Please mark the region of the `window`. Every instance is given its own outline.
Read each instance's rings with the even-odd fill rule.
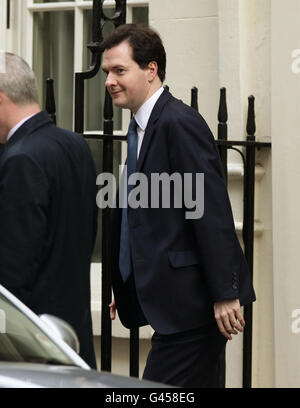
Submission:
[[[27,12],[30,16],[29,23],[32,27],[27,27],[28,35],[32,34],[32,52],[28,50],[26,59],[32,66],[37,75],[39,84],[41,107],[45,105],[46,87],[46,80],[49,76],[54,79],[54,88],[57,116],[57,125],[69,129],[73,129],[74,72],[81,72],[88,69],[90,61],[91,53],[86,46],[91,42],[92,30],[92,1],[84,0],[63,1],[59,0],[49,2],[42,0],[27,0]],[[96,131],[101,130],[103,125],[104,79],[101,71],[96,77],[86,82],[85,101],[85,131]],[[127,0],[127,21],[148,23],[148,1]],[[107,0],[104,4],[104,9],[107,16],[114,15],[115,1]],[[116,109],[114,121],[116,130],[122,130],[122,112]],[[104,28],[104,36],[113,29],[113,23],[107,23]],[[30,41],[29,37],[28,46]]]

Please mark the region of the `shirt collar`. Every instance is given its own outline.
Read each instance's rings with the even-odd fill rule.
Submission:
[[[33,115],[30,115],[19,122],[10,130],[8,134],[6,142],[7,141],[8,141],[19,128],[28,120],[36,114],[31,114]]]
[[[165,88],[161,87],[142,105],[134,116],[136,121],[139,128],[145,131],[152,111],[154,107],[154,106],[162,93],[163,93],[164,89]]]

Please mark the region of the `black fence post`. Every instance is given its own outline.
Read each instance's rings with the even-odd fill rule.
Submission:
[[[112,241],[110,223],[110,208],[102,209],[102,303],[101,326],[101,369],[105,371],[111,371],[112,357],[112,325],[109,310],[109,305],[111,302],[111,239]],[[106,89],[104,108],[104,120],[103,129],[105,135],[113,135],[113,107],[111,97]],[[113,173],[113,138],[110,139],[106,138],[103,141],[103,173]]]
[[[11,1],[9,0],[6,1],[7,5],[7,12],[6,21],[7,19],[6,24],[6,28],[9,29],[11,28],[10,25],[11,8]]]
[[[134,377],[138,378],[139,376],[139,328],[134,328],[130,330],[129,355],[129,376]],[[131,116],[132,118],[132,113]]]
[[[254,210],[255,188],[255,144],[246,146],[246,162],[244,180],[244,213],[243,234],[243,238],[245,250],[245,257],[246,257],[250,272],[252,281],[253,281],[253,260],[254,238]],[[252,322],[253,312],[252,303],[244,307],[244,317],[246,325],[244,329],[243,344],[243,388],[251,388],[252,380]],[[254,105],[255,99],[253,95],[248,98],[249,104],[248,110],[247,131],[247,141],[251,142],[255,142],[255,134],[256,130],[255,121],[255,112]]]
[[[191,107],[195,109],[198,113],[199,110],[198,105],[198,89],[197,87],[193,87],[191,90]]]
[[[218,129],[218,140],[228,140],[228,129],[227,124],[228,116],[227,109],[226,92],[226,88],[220,88],[220,98],[218,116],[218,122],[219,120]],[[227,185],[228,177],[227,163],[228,161],[228,150],[226,145],[219,145],[219,152],[223,168],[224,176]]]
[[[129,375],[132,377],[139,377],[139,328],[135,328],[130,330],[130,364]]]
[[[228,138],[227,120],[228,120],[227,108],[226,93],[226,88],[220,88],[220,96],[218,116],[218,140],[227,140]],[[228,180],[228,176],[227,165],[228,155],[227,153],[228,149],[226,145],[218,145],[223,171],[226,184]],[[226,384],[226,353],[225,348],[220,357],[220,377],[219,381],[220,383],[220,387],[225,388]]]
[[[48,113],[56,125],[56,107],[54,93],[54,83],[53,79],[49,78],[46,81],[46,99],[45,108]]]

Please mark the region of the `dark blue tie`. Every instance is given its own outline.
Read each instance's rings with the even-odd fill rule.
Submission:
[[[129,231],[127,215],[127,205],[123,207],[122,212],[122,219],[120,241],[119,266],[122,277],[124,282],[126,282],[131,274],[133,269],[132,264]],[[137,157],[137,145],[138,139],[136,130],[137,126],[134,116],[131,120],[128,131],[127,140],[127,197],[126,204],[128,201],[128,196],[133,186],[128,185],[128,180],[130,175],[134,173],[136,169]]]

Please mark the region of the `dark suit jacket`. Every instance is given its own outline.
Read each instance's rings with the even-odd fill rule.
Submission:
[[[89,148],[82,137],[69,131],[57,128],[46,112],[40,112],[22,125],[6,144],[0,159],[0,283],[14,294],[37,314],[48,313],[59,317],[70,323],[78,334],[80,345],[80,355],[95,368],[95,358],[92,339],[92,330],[90,306],[90,261],[96,233],[96,175],[94,165]]]
[[[218,152],[213,136],[202,116],[194,110],[173,97],[169,92],[164,91],[154,107],[147,126],[137,165],[137,172],[144,172],[149,182],[153,173],[166,173],[170,175],[178,171],[182,176],[186,173],[204,173],[204,216],[199,219],[185,219],[186,208],[175,208],[171,199],[171,208],[128,208],[128,217],[137,297],[146,318],[150,325],[160,334],[170,334],[196,328],[214,320],[213,303],[221,300],[239,298],[242,305],[256,300],[246,262],[235,232],[232,213]],[[116,208],[112,213],[113,243],[113,264],[112,277],[114,293],[119,316],[125,326],[130,328],[147,323],[137,319],[136,298],[130,294],[130,281],[124,285],[118,267],[118,262],[121,210]],[[192,188],[195,194],[195,182]]]

